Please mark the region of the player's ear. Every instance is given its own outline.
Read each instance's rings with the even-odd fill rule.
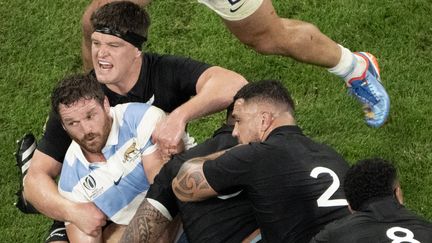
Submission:
[[[274,119],[273,115],[269,112],[262,112],[261,115],[261,123],[262,131],[267,131],[270,127],[271,126]]]
[[[136,57],[138,58],[139,57],[140,58],[142,54],[142,51],[140,49],[136,48]]]

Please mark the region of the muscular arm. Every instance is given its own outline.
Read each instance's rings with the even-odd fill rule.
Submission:
[[[72,206],[74,204],[63,197],[58,193],[57,184],[55,183],[55,179],[60,173],[62,164],[51,157],[38,150],[35,150],[32,160],[31,166],[29,168],[28,173],[24,181],[24,192],[25,198],[35,206],[40,212],[49,217],[62,221],[68,220],[68,213],[67,208]]]
[[[153,184],[154,179],[156,175],[157,175],[164,164],[165,162],[162,158],[160,151],[157,148],[155,151],[150,154],[142,156],[142,161],[144,169],[147,179],[149,182],[149,184]]]
[[[227,107],[233,101],[233,97],[239,89],[247,83],[246,79],[239,74],[223,68],[215,66],[216,67],[211,67],[202,73],[197,82],[196,89],[197,94],[188,101],[171,112],[169,116],[159,125],[153,134],[154,141],[160,145],[163,153],[167,153],[170,148],[171,150],[170,154],[176,153],[176,146],[184,133],[186,124],[190,121],[221,110]]]
[[[36,150],[32,158],[32,162],[24,182],[24,194],[27,200],[31,202],[40,212],[47,216],[62,221],[72,222],[84,232],[90,235],[97,236],[100,232],[101,227],[105,224],[105,215],[92,203],[74,203],[62,197],[59,193],[55,179],[60,173],[62,164],[51,157],[37,150]]]
[[[199,157],[191,159],[185,162],[181,167],[176,177],[173,179],[172,184],[173,191],[178,199],[185,202],[198,201],[204,200],[210,197],[217,195],[217,192],[212,189],[205,177],[203,170],[203,166],[204,162],[208,160],[212,160],[218,157],[223,154],[225,151],[220,151],[204,157]]]
[[[207,69],[199,78],[196,85],[196,89],[197,95],[176,109],[170,114],[183,119],[186,123],[194,119],[222,110],[232,103],[233,97],[241,87],[247,84],[246,79],[239,74],[221,67],[214,66]]]
[[[161,235],[169,224],[170,220],[164,216],[161,212],[152,205],[145,199],[138,209],[134,217],[127,227],[120,241],[121,243],[140,242],[155,242]]]

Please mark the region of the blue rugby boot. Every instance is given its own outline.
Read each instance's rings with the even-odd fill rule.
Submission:
[[[351,94],[357,98],[364,106],[365,120],[368,126],[377,128],[383,125],[386,121],[388,117],[390,108],[390,100],[386,91],[381,83],[378,63],[376,59],[372,54],[365,52],[358,52],[354,54],[362,58],[366,61],[366,71],[359,77],[353,78],[346,83]]]

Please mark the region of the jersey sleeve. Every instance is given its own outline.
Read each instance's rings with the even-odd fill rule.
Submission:
[[[168,55],[164,55],[157,58],[152,59],[152,56],[148,56],[149,66],[152,76],[147,79],[154,85],[155,99],[153,105],[161,108],[167,112],[171,112],[178,107],[188,101],[191,97],[196,95],[196,85],[200,77],[209,67],[211,66],[205,63],[182,57]]]
[[[203,166],[203,171],[206,178],[211,187],[219,194],[231,194],[239,191],[250,185],[250,179],[253,178],[253,174],[255,166],[256,159],[254,159],[255,153],[252,145],[249,144],[236,147],[228,151],[215,160],[206,161]]]
[[[177,215],[179,210],[176,202],[176,198],[172,190],[171,183],[173,178],[178,171],[183,161],[179,159],[173,159],[164,165],[156,177],[155,177],[154,182],[150,187],[146,195],[146,197],[151,204],[160,211],[163,215],[169,219],[173,218]],[[168,212],[169,217],[166,216]]]
[[[76,202],[89,202],[90,200],[84,193],[80,188],[80,178],[78,174],[80,170],[81,163],[78,162],[72,151],[75,147],[75,149],[80,147],[76,143],[72,143],[65,156],[65,159],[63,163],[58,183],[58,190],[60,194],[65,198],[71,201]]]
[[[45,126],[45,130],[43,135],[40,141],[39,141],[37,149],[61,163],[63,163],[64,157],[69,146],[71,142],[71,139],[63,128],[59,119],[53,112],[50,112],[49,117]]]
[[[173,71],[173,76],[175,80],[179,85],[180,90],[184,94],[188,94],[189,96],[196,95],[196,84],[199,78],[211,65],[201,62],[188,58],[169,56],[167,59],[170,64],[172,73]]]
[[[166,116],[164,112],[160,109],[154,106],[150,106],[147,110],[139,123],[137,128],[138,140],[142,150],[143,150],[142,155],[147,155],[153,153],[157,149],[157,145],[152,142],[151,136],[158,122],[162,120]]]

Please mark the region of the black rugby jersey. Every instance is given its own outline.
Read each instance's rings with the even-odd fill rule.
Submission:
[[[324,225],[349,213],[344,198],[343,189],[340,184],[348,168],[348,164],[339,154],[329,147],[315,142],[302,134],[300,128],[296,126],[282,126],[273,130],[264,142],[256,142],[236,147],[230,150],[215,160],[205,162],[203,168],[205,176],[211,187],[220,194],[230,193],[243,189],[253,206],[264,242],[308,242]]]
[[[214,133],[213,137],[198,145],[182,154],[176,156],[166,164],[164,166],[156,177],[154,182],[150,187],[146,197],[157,201],[163,205],[170,213],[172,217],[180,213],[182,220],[184,229],[188,238],[189,242],[240,242],[252,233],[257,228],[257,224],[253,214],[252,206],[243,193],[227,199],[213,198],[201,202],[185,203],[178,201],[171,188],[171,183],[184,161],[188,159],[200,156],[204,156],[221,150],[229,148],[237,144],[236,140],[231,134],[234,127],[225,125]]]
[[[310,243],[343,243],[347,242],[352,243],[389,243],[393,242],[432,243],[432,224],[414,214],[401,205],[393,196],[378,199],[366,204],[353,214],[329,224],[318,234],[314,238]]]

